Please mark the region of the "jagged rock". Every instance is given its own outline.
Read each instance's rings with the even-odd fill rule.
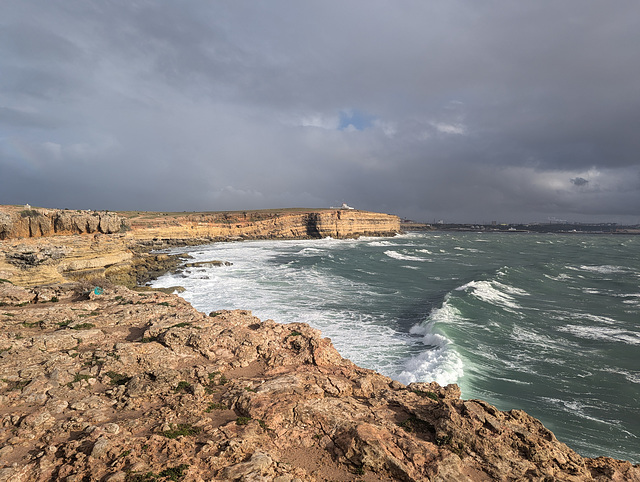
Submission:
[[[225,479],[234,481],[238,480],[249,481],[266,481],[271,480],[271,477],[267,478],[269,468],[270,468],[274,461],[267,455],[256,451],[247,462],[240,463],[227,467],[222,471],[222,475]]]
[[[42,237],[57,234],[76,234],[101,232],[106,234],[117,233],[124,227],[128,226],[125,219],[115,214],[98,212],[39,209],[27,209],[21,210],[4,206],[4,212],[0,211],[0,240],[15,238]]]
[[[100,458],[104,457],[107,453],[110,447],[110,440],[105,437],[100,437],[95,443],[91,451],[91,457]]]
[[[6,259],[12,264],[24,269],[37,266],[46,263],[50,263],[64,257],[66,250],[62,247],[57,247],[37,247],[36,248],[24,247],[15,251],[5,254]]]
[[[125,220],[121,217],[117,215],[109,213],[105,213],[100,216],[99,227],[99,231],[105,234],[118,233],[122,226],[126,224]]]
[[[105,288],[100,295],[76,296],[82,290],[80,285],[57,286],[60,302],[4,307],[11,316],[0,317],[0,452],[0,481],[88,480],[160,480],[171,477],[177,480],[274,480],[282,481],[367,480],[449,481],[454,480],[564,480],[569,481],[640,480],[640,467],[607,458],[585,459],[557,440],[539,421],[516,409],[505,413],[480,400],[461,400],[458,386],[441,387],[435,383],[416,383],[406,386],[342,358],[321,332],[301,323],[282,325],[270,320],[260,321],[248,311],[220,311],[211,316],[198,312],[179,297],[158,292],[137,293],[122,287]]]
[[[36,296],[33,292],[22,287],[16,286],[9,282],[0,282],[0,306],[9,305],[18,305],[30,303],[35,300]]]

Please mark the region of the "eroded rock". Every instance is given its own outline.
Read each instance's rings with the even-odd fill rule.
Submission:
[[[639,468],[621,460],[583,458],[558,440],[540,422],[521,411],[502,412],[480,400],[461,400],[459,387],[424,383],[402,384],[343,359],[321,333],[300,322],[282,326],[270,320],[261,321],[247,311],[219,311],[209,316],[198,312],[181,298],[157,292],[137,293],[122,287],[106,288],[100,295],[72,296],[79,288],[67,285],[55,288],[61,301],[5,307],[11,315],[1,318],[0,353],[0,481],[91,480],[197,480],[277,480],[281,482],[335,480],[580,480],[640,480]]]

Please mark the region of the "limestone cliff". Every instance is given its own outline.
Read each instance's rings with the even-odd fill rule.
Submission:
[[[101,233],[108,234],[117,233],[126,228],[126,220],[120,216],[112,213],[91,211],[75,211],[51,209],[25,209],[14,206],[0,206],[0,240],[19,238],[39,237],[57,235]]]
[[[291,239],[331,237],[336,238],[350,238],[362,236],[392,236],[401,231],[399,217],[390,215],[363,211],[337,209],[333,210],[260,211],[223,213],[211,214],[207,213],[168,217],[134,218],[130,220],[132,237],[141,242],[152,245],[173,244],[197,240],[212,241],[242,239]]]
[[[0,279],[7,279],[18,285],[30,286],[93,278],[107,278],[130,287],[145,280],[145,272],[157,273],[176,266],[179,260],[165,255],[149,254],[145,251],[173,246],[245,239],[291,239],[333,237],[338,238],[349,238],[361,236],[391,236],[400,231],[399,218],[390,215],[351,210],[294,210],[215,213],[122,213],[75,212],[64,210],[26,210],[12,206],[2,206],[0,210]]]
[[[136,293],[120,286],[95,293],[92,286],[72,285],[24,289],[0,282],[0,372],[0,482],[75,481],[125,482],[162,480],[187,481],[401,481],[640,481],[640,466],[604,457],[593,459],[582,457],[558,440],[539,421],[516,409],[505,413],[480,400],[461,400],[458,387],[424,383],[405,385],[342,359],[329,340],[304,323],[282,325],[270,320],[262,321],[245,311],[199,312],[177,296],[158,293]]]

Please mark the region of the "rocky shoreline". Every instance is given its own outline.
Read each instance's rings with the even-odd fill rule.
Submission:
[[[458,387],[420,383],[407,386],[344,360],[321,333],[302,323],[282,325],[270,320],[261,321],[245,311],[225,311],[203,315],[178,296],[155,292],[139,293],[120,286],[98,289],[87,284],[70,284],[53,288],[24,288],[2,283],[0,347],[0,481],[63,480],[67,481],[214,480],[615,480],[640,480],[640,467],[608,458],[585,459],[561,443],[537,420],[518,410],[502,412],[480,400],[461,400]]]
[[[113,482],[238,480],[291,482],[296,481],[407,480],[411,481],[556,480],[640,480],[640,466],[605,457],[585,459],[562,443],[537,420],[517,409],[505,413],[480,400],[461,400],[458,386],[418,383],[407,386],[345,360],[320,332],[302,323],[284,324],[258,319],[245,310],[201,313],[177,296],[155,291],[140,292],[125,288],[184,261],[161,254],[152,254],[132,241],[131,233],[58,235],[0,241],[3,255],[0,273],[0,481],[108,481]]]

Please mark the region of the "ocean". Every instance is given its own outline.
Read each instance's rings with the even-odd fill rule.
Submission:
[[[372,369],[404,383],[435,380],[442,385],[458,383],[464,399],[481,398],[503,410],[522,409],[543,422],[562,441],[582,455],[592,457],[604,455],[640,463],[640,237],[613,235],[430,232],[405,234],[390,238],[362,238],[355,240],[244,241],[174,249],[172,253],[189,253],[197,261],[223,260],[233,265],[186,268],[182,273],[167,274],[152,282],[155,287],[183,286],[187,290],[180,295],[204,313],[222,309],[248,309],[263,320],[307,323],[329,336],[341,354],[361,366]]]

